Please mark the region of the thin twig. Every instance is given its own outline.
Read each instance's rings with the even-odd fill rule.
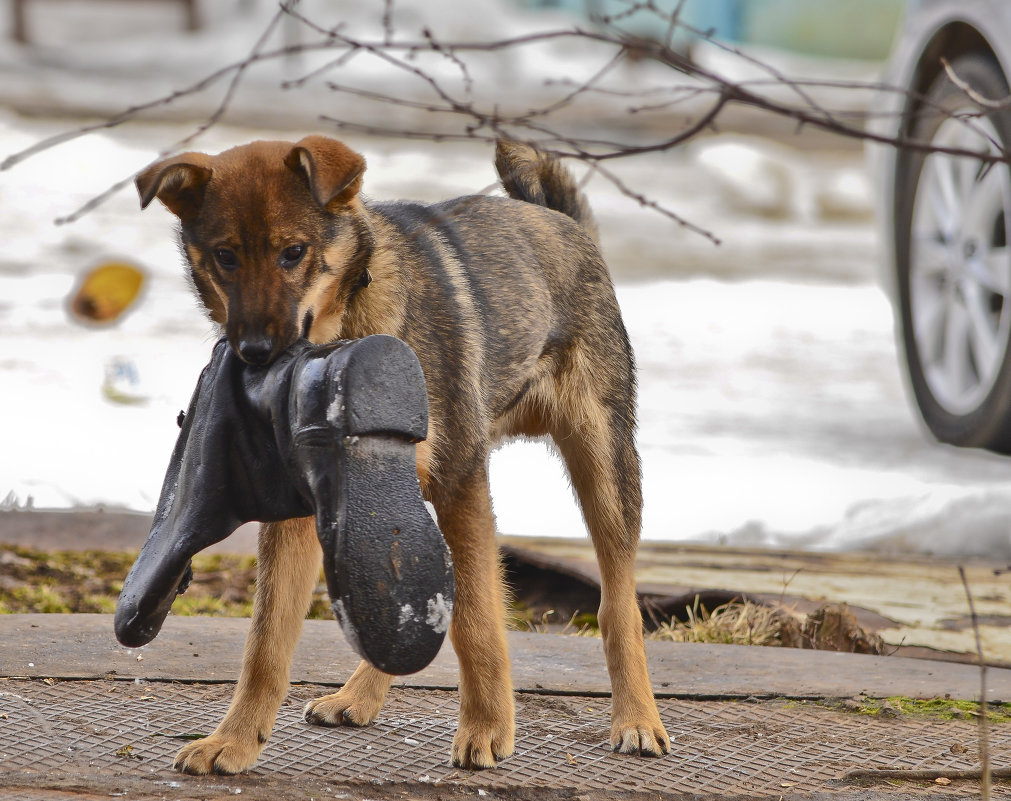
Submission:
[[[465,62],[460,58],[450,49],[442,47],[430,29],[424,28],[423,33],[426,40],[430,45],[432,51],[442,55],[452,63],[460,70],[462,78],[464,82],[464,90],[466,95],[471,96],[473,89],[473,79]]]
[[[356,48],[351,48],[344,52],[340,56],[305,74],[300,78],[288,80],[281,83],[281,89],[298,89],[305,85],[317,77],[344,66],[352,60],[360,51]]]
[[[988,735],[989,729],[987,707],[987,668],[983,653],[982,642],[978,619],[973,598],[963,565],[958,565],[958,571],[967,599],[970,612],[980,670],[980,715],[979,754],[981,765],[981,790],[983,801],[989,801],[991,781]]]
[[[266,42],[284,16],[298,4],[299,0],[286,0],[257,40],[246,59],[236,65],[230,82],[221,100],[211,115],[192,132],[161,152],[157,158],[159,159],[183,149],[217,124],[222,118],[230,106],[242,78],[249,66],[257,60]],[[69,214],[55,219],[54,224],[61,225],[72,223],[130,184],[139,171],[117,181],[103,192],[93,197],[77,209]],[[0,168],[6,167],[6,162]]]
[[[624,195],[637,202],[642,206],[659,213],[681,226],[698,234],[708,239],[715,245],[720,245],[721,241],[716,235],[679,215],[673,211],[630,187],[616,175],[598,163],[593,162],[591,166],[592,170],[604,177]]]
[[[839,780],[843,782],[860,781],[891,780],[934,780],[938,778],[953,780],[980,780],[983,776],[984,770],[978,769],[853,769],[842,775]],[[1011,767],[991,769],[988,774],[994,778],[1011,778]]]
[[[384,10],[382,23],[384,34],[384,38],[387,43],[391,43],[394,37],[393,6],[394,4],[393,0],[384,0]]]

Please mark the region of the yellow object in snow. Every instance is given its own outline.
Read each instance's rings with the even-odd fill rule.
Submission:
[[[88,322],[111,323],[118,319],[137,298],[145,280],[144,273],[137,267],[125,262],[105,262],[86,273],[71,299],[70,310],[77,317]]]

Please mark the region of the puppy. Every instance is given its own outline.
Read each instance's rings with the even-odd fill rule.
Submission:
[[[189,152],[147,167],[136,180],[143,208],[157,198],[179,218],[181,242],[196,293],[237,354],[249,364],[266,365],[300,337],[318,343],[382,333],[398,337],[414,348],[426,377],[430,409],[429,437],[417,447],[418,476],[424,497],[432,503],[454,559],[457,593],[450,633],[459,661],[460,714],[451,754],[454,765],[468,769],[490,768],[514,750],[514,710],[504,622],[504,602],[488,482],[489,453],[505,437],[551,435],[566,464],[594,545],[602,581],[599,622],[613,694],[611,744],[617,752],[659,757],[671,747],[651,693],[633,572],[641,518],[640,464],[635,445],[635,375],[631,350],[589,209],[571,176],[557,161],[523,144],[499,142],[495,164],[509,197],[469,196],[434,204],[367,201],[360,193],[366,161],[343,144],[321,135],[294,143],[258,141],[213,156]],[[261,526],[257,593],[241,673],[230,708],[214,733],[181,749],[174,764],[187,774],[237,773],[253,765],[269,736],[280,704],[288,691],[290,662],[320,569],[321,553],[311,517]],[[392,679],[364,661],[339,692],[311,701],[303,712],[308,722],[328,726],[364,726],[376,720]]]

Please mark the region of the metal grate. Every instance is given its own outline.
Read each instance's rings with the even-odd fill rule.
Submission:
[[[478,788],[537,787],[616,791],[624,790],[746,795],[830,790],[841,773],[853,768],[974,768],[978,732],[973,722],[870,718],[797,702],[701,702],[667,699],[660,702],[661,714],[672,738],[673,755],[663,760],[642,760],[612,754],[608,745],[610,700],[601,698],[518,695],[516,752],[495,771],[472,773],[454,769],[447,760],[456,724],[457,700],[454,692],[393,690],[377,724],[364,729],[329,729],[307,725],[300,717],[304,702],[333,688],[294,686],[279,715],[272,738],[247,780],[277,778],[373,782],[446,783]],[[0,682],[0,776],[11,772],[42,777],[78,776],[87,788],[89,776],[146,779],[163,786],[185,779],[171,769],[171,760],[187,735],[209,734],[226,710],[234,686],[85,681],[50,684],[41,681],[9,680]],[[992,754],[1011,755],[1011,725],[995,725],[989,734]],[[979,788],[970,782],[953,782],[945,794],[975,795]],[[998,783],[993,797],[1011,798],[1011,784]]]

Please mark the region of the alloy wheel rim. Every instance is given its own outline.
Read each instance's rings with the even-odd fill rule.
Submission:
[[[910,304],[913,336],[926,384],[937,403],[950,414],[965,416],[978,408],[993,389],[1005,358],[1011,326],[1011,252],[1008,248],[1008,226],[1011,221],[1011,173],[1005,163],[989,165],[975,159],[932,153],[926,157],[916,190],[912,222],[909,271]],[[1000,141],[993,125],[985,119],[976,119],[970,127],[958,114],[940,124],[931,145],[998,152],[992,141]]]

